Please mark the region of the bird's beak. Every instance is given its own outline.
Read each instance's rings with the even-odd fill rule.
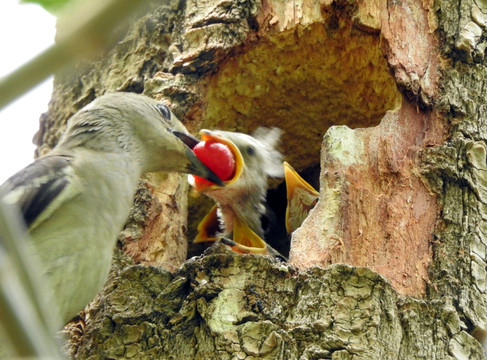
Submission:
[[[243,254],[267,254],[266,246],[268,245],[251,229],[239,219],[235,216],[233,226],[233,240],[225,238],[221,238],[222,242],[226,245],[230,246],[234,251]],[[198,233],[192,243],[200,243],[206,241],[216,241],[220,238],[217,233],[221,231],[217,213],[218,206],[214,205],[211,209],[201,221],[198,225]]]
[[[222,231],[217,213],[218,206],[215,204],[212,208],[199,224],[197,228],[198,232],[193,242],[195,243],[208,242],[214,242],[219,240],[224,244],[228,246],[234,251],[238,253],[249,254],[253,254],[270,255],[286,261],[288,260],[281,254],[270,246],[244,223],[239,219],[235,217],[234,222],[233,239],[222,237],[217,234]]]
[[[243,222],[239,218],[235,217],[233,221],[233,240],[236,244],[231,248],[235,251],[241,253],[267,254],[267,245],[263,239],[259,236]]]
[[[210,130],[204,129],[199,132],[201,140],[198,139],[188,134],[173,130],[173,134],[186,144],[191,150],[201,141],[212,141],[221,143],[227,146],[232,152],[234,156],[235,160],[235,169],[234,176],[230,179],[223,181],[216,182],[211,179],[205,178],[215,183],[204,187],[205,190],[230,185],[237,181],[241,175],[243,171],[244,165],[244,161],[241,153],[237,146],[232,142],[220,136],[220,134]],[[194,175],[205,177],[196,173]],[[195,188],[199,191],[203,188]]]
[[[215,242],[218,238],[217,233],[221,232],[220,221],[219,223],[217,212],[218,206],[215,204],[213,207],[197,226],[197,234],[192,243],[210,242]]]
[[[226,238],[221,238],[221,241],[232,248],[235,252],[244,253],[267,254],[267,245],[264,240],[260,237],[243,222],[238,218],[234,217],[233,240]],[[217,205],[215,205],[199,224],[197,228],[198,232],[193,242],[195,243],[208,242],[213,242],[219,240],[218,232],[221,231],[217,214]]]
[[[234,223],[233,240],[223,237],[219,240],[230,248],[237,253],[250,254],[271,255],[282,260],[287,261],[288,259],[270,246],[244,223],[239,219],[234,219]]]
[[[185,151],[186,156],[190,160],[191,164],[189,171],[193,174],[208,180],[214,183],[218,186],[224,186],[224,182],[211,170],[204,164],[197,157],[192,150],[194,147],[200,140],[199,140],[188,134],[175,130],[170,131],[183,142],[187,147]]]
[[[314,207],[318,200],[319,193],[308,183],[286,162],[283,163],[287,194],[287,205],[285,218],[286,232],[291,233],[298,228],[299,228],[311,209]]]

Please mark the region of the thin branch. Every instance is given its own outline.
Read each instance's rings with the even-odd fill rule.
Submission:
[[[84,58],[109,45],[113,42],[113,28],[120,26],[136,9],[147,3],[147,1],[129,0],[105,0],[93,1],[79,0],[69,11],[69,16],[61,17],[59,21],[62,31],[55,44],[24,65],[5,77],[0,79],[0,109],[4,107],[21,95],[35,86],[57,71],[61,70],[78,60]]]

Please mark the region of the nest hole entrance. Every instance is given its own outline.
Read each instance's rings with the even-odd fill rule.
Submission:
[[[335,125],[346,125],[352,128],[372,127],[379,124],[386,111],[396,109],[400,104],[402,97],[390,72],[389,67],[382,51],[379,34],[371,34],[354,27],[351,20],[338,24],[316,23],[302,28],[269,34],[255,42],[250,42],[239,52],[225,61],[209,80],[205,95],[202,127],[250,133],[259,126],[278,127],[284,131],[281,146],[284,157],[296,170],[307,175],[308,180],[317,188],[319,174],[320,152],[323,136],[329,127]],[[286,195],[277,187],[268,193],[268,204],[277,216],[283,216],[286,202],[281,198]],[[188,236],[191,241],[200,218],[190,218]],[[289,253],[289,240],[285,247],[272,245],[285,253]],[[190,216],[198,212],[190,209]]]
[[[327,129],[333,125],[346,125],[352,128],[360,128],[378,125],[385,112],[395,108],[400,104],[401,97],[381,49],[379,35],[367,33],[353,27],[351,23],[332,30],[322,22],[299,30],[281,32],[260,40],[255,44],[248,44],[247,49],[227,60],[210,79],[205,101],[206,106],[203,115],[203,126],[249,133],[259,126],[275,126],[283,129],[282,149],[286,159],[296,169],[301,170],[318,163],[322,138]]]

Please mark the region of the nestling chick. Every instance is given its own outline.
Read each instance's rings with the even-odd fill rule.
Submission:
[[[216,240],[216,238],[209,238],[201,233],[207,231],[207,226],[213,226],[215,219],[219,217],[223,229],[222,234],[227,237],[233,237],[233,242],[245,246],[239,250],[250,248],[249,252],[266,252],[266,245],[262,239],[264,234],[261,224],[261,217],[265,211],[265,198],[268,187],[267,181],[269,177],[283,177],[282,155],[276,148],[282,131],[276,128],[269,129],[265,128],[259,128],[251,136],[247,134],[215,130],[200,130],[202,141],[209,142],[218,142],[229,147],[235,158],[235,167],[232,177],[224,181],[225,187],[203,182],[189,180],[197,190],[214,199],[217,204],[218,210],[214,207],[199,226],[200,233],[195,241],[207,241]],[[215,163],[222,159],[214,159]]]
[[[195,174],[221,184],[220,179],[206,167],[185,144],[171,133],[175,129],[186,134],[186,129],[167,107],[146,96],[130,93],[111,93],[98,98],[70,118],[65,132],[54,149],[7,180],[0,188],[0,195],[7,203],[19,205],[32,240],[30,250],[38,256],[51,288],[49,294],[51,302],[58,305],[64,321],[68,321],[92,299],[106,281],[117,236],[127,218],[140,177],[149,171],[175,171]]]

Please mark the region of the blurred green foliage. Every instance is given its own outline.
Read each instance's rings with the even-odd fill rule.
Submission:
[[[21,0],[22,3],[35,3],[40,5],[45,9],[56,16],[58,13],[64,6],[65,5],[71,1],[72,0]]]

